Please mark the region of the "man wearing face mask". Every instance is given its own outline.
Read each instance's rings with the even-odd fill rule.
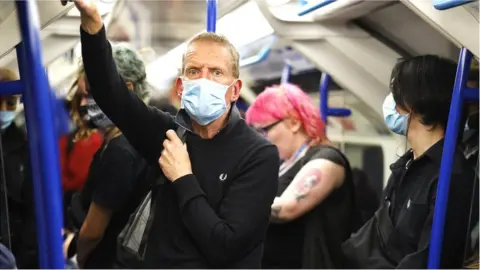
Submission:
[[[17,115],[17,109],[19,105],[20,96],[0,96],[0,127],[3,161],[3,168],[7,189],[8,209],[7,213],[2,213],[2,217],[0,222],[6,222],[6,218],[3,215],[8,214],[10,224],[10,236],[5,235],[6,231],[2,231],[1,240],[3,244],[7,244],[6,237],[10,237],[11,243],[11,249],[16,258],[18,268],[38,268],[34,205],[33,200],[33,187],[29,157],[29,150],[25,132],[13,122]],[[0,68],[0,82],[18,80],[18,76],[11,70],[4,68]],[[5,205],[1,204],[1,211],[4,212]],[[6,227],[1,226],[2,229]]]
[[[416,57],[398,62],[392,72],[391,89],[392,93],[387,96],[383,105],[385,123],[390,130],[405,137],[412,148],[390,166],[392,173],[383,194],[384,199],[374,216],[354,235],[343,244],[346,266],[350,268],[427,268],[429,247],[439,172],[446,128],[457,66],[454,62],[435,56],[428,55]],[[461,151],[457,148],[453,164],[440,268],[462,268],[470,210],[470,201],[474,180],[474,174]]]
[[[188,43],[183,59],[182,74],[176,81],[177,94],[182,98],[182,108],[175,117],[146,105],[128,90],[113,63],[110,44],[107,40],[101,18],[94,6],[86,1],[74,1],[82,16],[81,36],[83,60],[92,90],[92,94],[102,110],[120,129],[139,153],[158,169],[166,179],[165,183],[154,187],[156,195],[153,208],[155,213],[145,251],[145,268],[260,268],[265,233],[269,223],[271,205],[275,196],[279,169],[279,159],[277,149],[254,131],[241,118],[235,103],[238,99],[242,83],[239,79],[239,54],[226,37],[213,33],[205,33],[198,35]],[[175,132],[180,126],[186,130],[186,146]]]

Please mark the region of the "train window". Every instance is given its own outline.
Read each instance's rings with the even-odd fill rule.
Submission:
[[[384,160],[382,148],[381,146],[352,144],[347,143],[338,148],[342,149],[349,160],[349,161],[352,168],[357,168],[363,170],[367,174],[370,184],[375,190],[379,200],[382,193],[384,182]]]

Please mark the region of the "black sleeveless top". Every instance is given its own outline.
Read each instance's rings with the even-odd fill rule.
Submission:
[[[267,232],[262,263],[262,268],[279,268],[288,269],[311,268],[335,268],[340,267],[342,253],[340,249],[341,243],[348,239],[351,233],[353,216],[354,200],[354,189],[350,166],[347,159],[338,149],[327,146],[317,146],[309,149],[305,155],[301,158],[285,173],[279,177],[279,183],[276,196],[279,197],[286,189],[303,166],[311,160],[320,159],[326,159],[345,168],[345,177],[342,185],[331,193],[327,198],[308,213],[290,222],[281,224],[271,223]]]

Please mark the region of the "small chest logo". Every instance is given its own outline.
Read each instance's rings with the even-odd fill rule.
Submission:
[[[222,173],[221,175],[220,173],[219,180],[221,181],[225,181],[227,179],[228,175],[226,173]]]
[[[410,208],[411,200],[409,199],[407,203],[407,209],[409,209]]]

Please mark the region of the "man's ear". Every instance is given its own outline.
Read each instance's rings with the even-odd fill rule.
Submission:
[[[182,95],[184,89],[183,86],[183,82],[181,78],[179,76],[176,80],[175,84],[176,90],[177,95],[180,96]]]
[[[240,96],[240,93],[243,83],[240,79],[237,79],[235,83],[232,86],[232,93],[230,102],[234,102],[238,100]]]

